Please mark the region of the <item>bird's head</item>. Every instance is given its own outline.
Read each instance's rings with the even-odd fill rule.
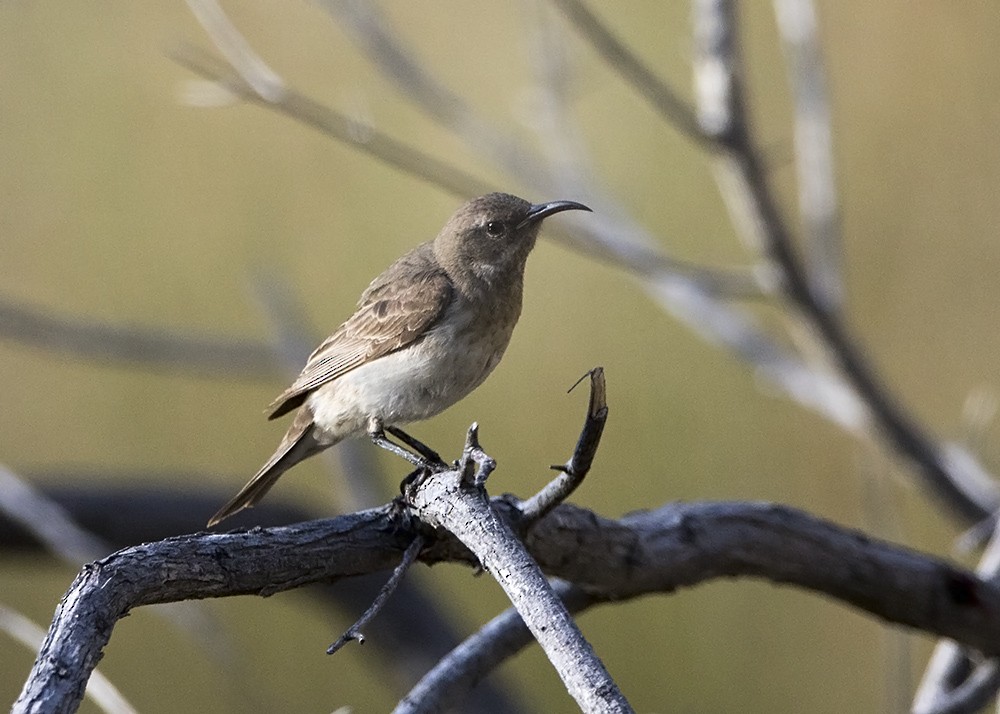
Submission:
[[[592,210],[583,204],[564,200],[533,204],[521,198],[506,193],[491,193],[471,200],[461,206],[445,225],[434,242],[435,253],[442,265],[456,278],[482,282],[488,285],[521,279],[527,257],[534,245],[543,220],[547,217],[565,210]]]

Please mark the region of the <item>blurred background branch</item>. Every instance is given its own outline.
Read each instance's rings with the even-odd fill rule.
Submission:
[[[93,361],[103,365],[130,365],[147,369],[184,373],[219,379],[262,379],[274,375],[275,366],[270,345],[252,340],[182,334],[161,329],[101,322],[92,318],[70,317],[0,299],[0,339],[23,344],[61,355],[68,359]]]

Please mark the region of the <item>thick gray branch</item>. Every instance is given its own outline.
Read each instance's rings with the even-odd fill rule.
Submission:
[[[525,539],[530,553],[548,575],[568,580],[603,599],[622,599],[655,592],[665,593],[720,577],[748,576],[799,586],[847,602],[880,618],[958,641],[989,655],[1000,655],[1000,587],[942,560],[873,539],[790,508],[765,504],[727,503],[669,504],[657,510],[610,521],[585,510],[563,504],[534,526]],[[109,639],[115,623],[132,608],[145,604],[256,593],[266,595],[313,583],[387,569],[397,564],[413,535],[404,525],[389,526],[388,509],[377,509],[285,527],[221,534],[196,534],[128,548],[84,568],[57,609],[48,635],[14,711],[19,712],[74,712],[86,682]],[[425,550],[421,560],[475,562],[468,550],[446,537]],[[516,515],[506,501],[494,500],[494,508],[508,519]]]

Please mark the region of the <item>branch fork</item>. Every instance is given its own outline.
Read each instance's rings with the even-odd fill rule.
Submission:
[[[587,417],[573,454],[564,466],[555,467],[561,474],[534,497],[523,502],[504,502],[515,510],[509,519],[497,513],[484,486],[498,464],[481,446],[477,422],[468,429],[461,457],[449,468],[438,462],[416,470],[402,485],[402,497],[396,504],[408,510],[414,520],[437,531],[446,531],[457,538],[476,557],[482,569],[494,575],[584,712],[631,712],[626,700],[571,618],[569,612],[509,523],[531,524],[561,502],[583,481],[594,459],[607,414],[603,370],[599,366],[585,374],[570,390],[589,376],[591,388]],[[426,543],[424,536],[418,535],[368,610],[326,651],[331,655],[350,641],[365,642],[361,630],[382,608]]]
[[[568,690],[584,712],[627,712],[632,710],[603,664],[580,632],[565,606],[508,522],[494,510],[484,484],[497,465],[478,443],[478,424],[473,424],[468,431],[462,457],[453,469],[435,471],[409,484],[404,495],[416,518],[433,528],[447,530],[472,552],[483,568],[497,580],[559,674]],[[576,482],[569,487],[548,485],[554,495],[543,502],[549,507],[554,506],[553,500],[568,494],[583,478],[579,470],[571,475],[572,459],[554,483],[561,482],[569,477]],[[600,405],[597,410],[607,414],[603,402],[603,373],[599,368],[591,371],[592,398],[587,420],[596,400]],[[599,440],[587,435],[586,426],[579,443],[585,444],[581,458],[588,467]]]

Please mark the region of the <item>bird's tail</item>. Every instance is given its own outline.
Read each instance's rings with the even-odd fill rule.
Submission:
[[[299,411],[275,452],[248,483],[208,521],[208,527],[212,527],[225,519],[246,508],[254,506],[270,489],[284,472],[300,461],[319,452],[333,444],[327,442],[319,443],[313,435],[314,427],[313,416],[308,406],[304,406]]]

